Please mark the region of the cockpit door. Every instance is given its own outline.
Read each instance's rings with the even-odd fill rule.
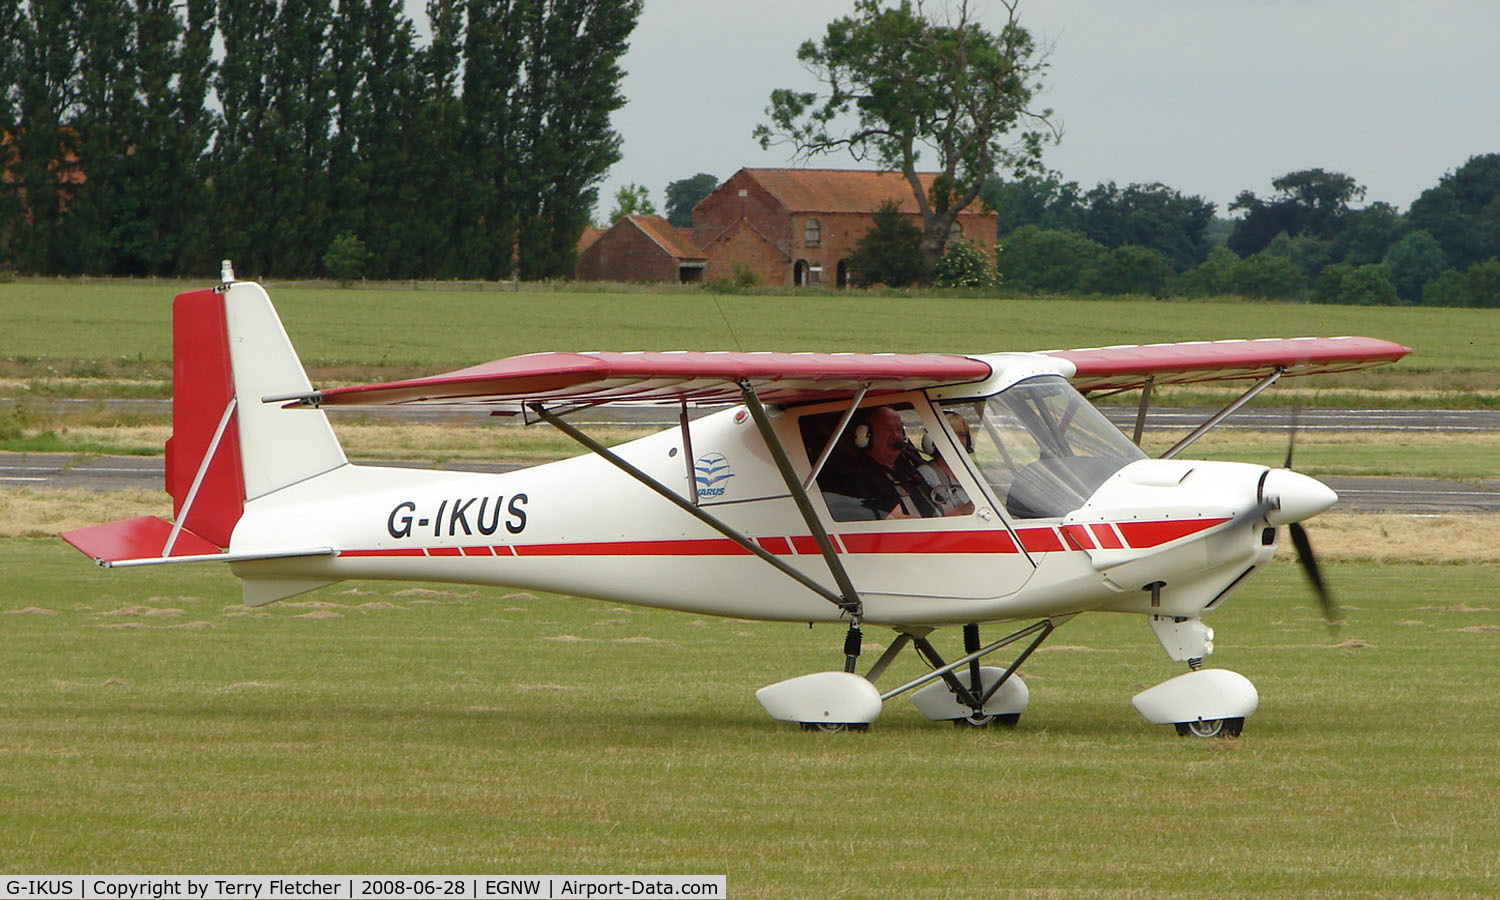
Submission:
[[[990,599],[1018,591],[1035,570],[1032,561],[1020,547],[993,499],[972,474],[965,441],[954,429],[963,425],[948,420],[920,393],[884,397],[862,404],[840,434],[838,426],[848,409],[837,403],[799,409],[796,431],[804,452],[792,454],[804,478],[818,459],[828,457],[809,493],[860,594],[923,598]]]

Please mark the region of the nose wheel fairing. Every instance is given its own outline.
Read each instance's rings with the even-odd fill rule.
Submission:
[[[1152,724],[1170,724],[1176,726],[1179,734],[1205,737],[1238,735],[1245,719],[1258,709],[1258,694],[1252,683],[1240,674],[1225,669],[1199,669],[1178,676],[1135,695],[1132,700],[1133,706]]]

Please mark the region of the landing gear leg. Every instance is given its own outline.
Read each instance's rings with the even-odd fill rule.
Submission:
[[[965,656],[952,663],[947,663],[924,635],[908,635],[919,655],[933,668],[933,672],[881,695],[884,701],[912,689],[926,685],[912,695],[913,702],[924,716],[935,721],[950,721],[961,727],[987,727],[995,724],[1015,725],[1029,701],[1029,690],[1015,672],[1061,621],[1045,620],[981,647],[977,625],[964,627]],[[1009,666],[1004,669],[978,665],[982,656],[1027,637],[1034,638]],[[966,679],[957,673],[966,668]]]
[[[1151,723],[1173,725],[1178,735],[1203,738],[1236,737],[1241,733],[1246,718],[1254,713],[1258,705],[1258,695],[1253,685],[1243,676],[1229,670],[1204,668],[1204,659],[1213,649],[1214,631],[1196,617],[1151,616],[1149,623],[1172,660],[1187,663],[1190,671],[1139,693],[1131,700],[1139,712]],[[1160,587],[1152,585],[1153,598]]]

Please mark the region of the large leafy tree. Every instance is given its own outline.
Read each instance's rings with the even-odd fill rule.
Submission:
[[[1035,225],[1025,225],[1004,236],[996,248],[996,268],[1002,284],[1007,287],[1032,293],[1063,293],[1078,289],[1081,274],[1106,253],[1106,247],[1076,231],[1042,228]]]
[[[1500,255],[1500,152],[1472,157],[1456,170],[1443,176],[1438,185],[1423,192],[1413,203],[1407,216],[1410,228],[1426,230],[1438,241],[1453,268],[1464,269],[1477,262]]]
[[[885,201],[873,214],[873,224],[857,241],[849,260],[854,282],[861,286],[884,284],[894,287],[904,287],[927,278],[934,268],[926,263],[920,248],[922,232],[893,201]]]
[[[1095,187],[1085,195],[1087,210],[1081,217],[1081,232],[1109,248],[1119,248],[1132,245],[1151,248],[1164,255],[1178,272],[1202,263],[1210,249],[1204,233],[1213,219],[1214,205],[1200,196],[1188,196],[1159,183],[1130,185],[1122,189],[1112,182]]]
[[[666,197],[665,211],[668,222],[677,227],[690,227],[692,223],[692,210],[718,186],[718,180],[713,174],[699,173],[691,177],[670,182],[665,189]]]
[[[1038,168],[1043,145],[1058,135],[1048,122],[1050,111],[1031,108],[1047,63],[1039,46],[1018,20],[1018,0],[998,0],[1008,17],[998,32],[986,30],[972,17],[968,0],[959,0],[942,21],[908,0],[887,7],[879,0],[856,0],[854,14],[829,23],[821,42],[807,41],[798,50],[798,58],[821,82],[818,93],[781,89],[772,92],[767,122],[755,130],[762,147],[788,142],[802,158],[844,152],[906,175],[923,221],[920,251],[929,268],[942,257],[954,219],[976,199],[986,179],[1005,169],[1018,175]],[[936,170],[939,176],[926,190],[918,172]]]
[[[1448,261],[1438,241],[1423,229],[1410,232],[1390,247],[1383,260],[1390,273],[1390,279],[1399,297],[1409,305],[1420,302],[1426,284],[1448,269]]]
[[[1229,206],[1231,212],[1239,211],[1245,214],[1236,224],[1226,245],[1242,256],[1248,256],[1265,249],[1278,234],[1284,233],[1294,237],[1304,234],[1321,239],[1335,239],[1348,227],[1352,213],[1349,203],[1363,199],[1366,190],[1348,175],[1316,168],[1291,172],[1272,181],[1276,194],[1265,200],[1248,190],[1241,192]]]
[[[615,197],[615,204],[608,215],[608,223],[612,225],[621,218],[630,215],[654,215],[657,211],[650,197],[649,190],[643,185],[631,183],[618,188]]]
[[[997,217],[997,234],[1004,235],[1024,226],[1033,225],[1045,229],[1081,231],[1086,210],[1082,192],[1077,182],[1064,182],[1057,173],[1029,174],[1009,180],[998,177],[987,179],[981,190],[980,199]]]

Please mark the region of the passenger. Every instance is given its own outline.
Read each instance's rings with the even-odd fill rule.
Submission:
[[[918,469],[931,482],[931,497],[942,511],[942,516],[968,514],[974,512],[974,505],[954,473],[948,461],[944,458],[930,435],[925,435],[922,442],[922,451],[931,461]],[[946,411],[945,416],[956,437],[966,453],[973,455],[973,444],[968,424],[961,414],[953,411]]]

